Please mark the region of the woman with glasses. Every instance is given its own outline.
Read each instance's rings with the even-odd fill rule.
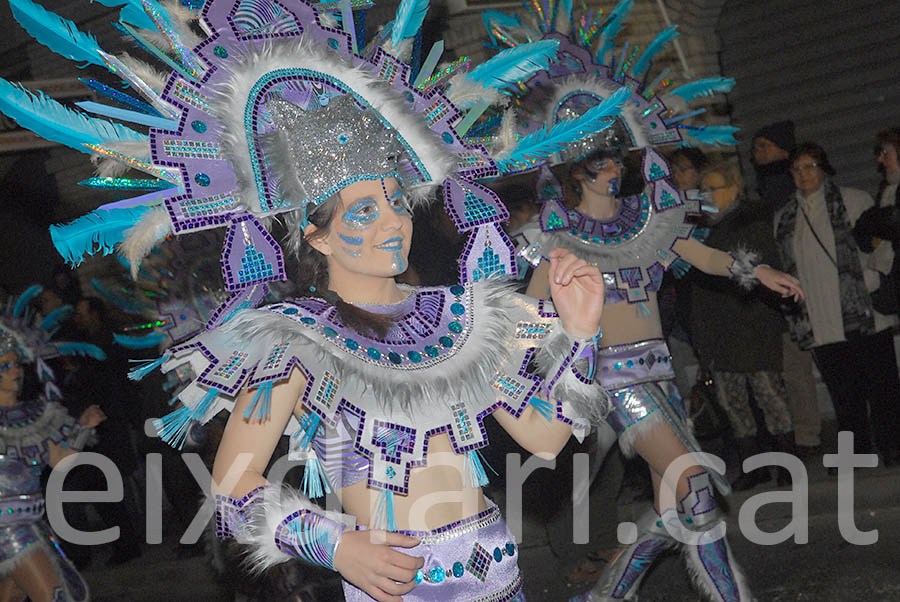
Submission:
[[[741,461],[758,453],[756,440],[757,426],[750,404],[749,392],[763,412],[766,430],[772,435],[777,451],[795,454],[792,418],[787,405],[781,350],[783,325],[776,296],[760,288],[744,291],[727,280],[698,272],[693,274],[691,294],[691,329],[694,345],[703,366],[711,370],[718,403],[724,410],[730,422]],[[755,250],[763,263],[775,264],[777,253],[769,221],[754,203],[744,198],[744,181],[736,164],[720,160],[701,172],[701,190],[709,195],[719,212],[708,217],[709,233],[705,241],[706,246],[724,250],[742,247]],[[733,489],[741,491],[771,480],[766,467],[742,475],[731,484]],[[789,472],[779,468],[777,481],[780,486],[790,484]]]
[[[900,389],[890,321],[873,309],[870,291],[877,287],[877,272],[870,267],[872,256],[861,251],[853,235],[853,227],[863,212],[874,204],[871,196],[860,190],[838,186],[832,179],[835,174],[824,149],[816,143],[804,143],[790,153],[791,171],[797,190],[793,201],[778,211],[775,217],[775,235],[784,270],[798,277],[806,295],[805,303],[794,306],[787,316],[792,336],[802,349],[811,349],[834,405],[839,430],[853,432],[855,453],[872,453],[873,441],[888,463],[898,455],[897,438],[900,433],[900,417],[896,405]]]

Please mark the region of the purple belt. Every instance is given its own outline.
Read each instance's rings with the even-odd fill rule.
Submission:
[[[671,357],[666,342],[662,339],[650,339],[644,341],[600,348],[597,371],[601,384],[609,390],[613,390],[641,383],[672,379],[674,375],[671,363]]]
[[[41,519],[44,515],[45,503],[42,493],[23,494],[22,495],[0,498],[0,526],[4,526],[16,523],[27,522],[33,522]]]

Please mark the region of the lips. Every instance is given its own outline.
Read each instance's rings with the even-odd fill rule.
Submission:
[[[394,251],[400,251],[403,247],[403,238],[399,237],[394,237],[374,247],[381,250]]]

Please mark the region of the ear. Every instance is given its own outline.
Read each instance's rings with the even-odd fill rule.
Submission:
[[[571,173],[572,178],[577,181],[582,182],[586,179],[586,175],[583,167],[579,164],[572,168]]]
[[[317,232],[319,228],[313,224],[309,223],[304,230],[304,236],[312,247],[327,257],[333,253],[327,236],[312,237],[311,235]]]

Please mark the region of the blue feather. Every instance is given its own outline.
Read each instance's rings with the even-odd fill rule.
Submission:
[[[707,126],[702,128],[683,128],[679,130],[693,140],[686,139],[682,141],[682,145],[687,146],[693,146],[697,144],[704,144],[712,146],[720,145],[725,146],[735,145],[739,142],[733,136],[740,128],[732,126]]]
[[[402,0],[397,10],[396,16],[393,22],[394,24],[391,34],[391,45],[396,48],[405,39],[414,37],[419,32],[429,7],[429,0]]]
[[[678,37],[677,25],[671,25],[661,32],[645,50],[635,65],[632,71],[633,76],[637,78],[650,66],[654,57],[671,41]]]
[[[43,286],[35,284],[26,289],[18,298],[13,309],[13,317],[20,317],[24,316],[26,310],[31,301],[43,291]]]
[[[154,332],[146,335],[138,336],[134,336],[115,334],[113,336],[115,342],[121,346],[130,349],[155,349],[166,340],[167,336],[164,333]]]
[[[58,327],[69,317],[73,309],[71,305],[64,305],[53,311],[44,317],[40,325],[40,329],[46,332]]]
[[[82,145],[87,143],[101,145],[111,142],[148,142],[147,136],[123,126],[104,120],[92,118],[80,112],[68,108],[39,91],[32,92],[17,84],[13,84],[0,77],[0,111],[12,118],[21,126],[48,140],[62,144],[90,155],[89,150]]]
[[[616,6],[605,21],[605,25],[600,37],[600,48],[596,56],[598,62],[603,63],[603,58],[607,52],[613,48],[616,36],[620,33],[624,25],[624,21],[627,17],[633,7],[633,0],[621,0]]]
[[[85,254],[91,255],[102,250],[104,255],[111,253],[115,245],[124,239],[126,231],[137,223],[149,208],[148,206],[125,209],[97,210],[87,214],[67,224],[50,226],[51,240],[58,251],[67,262],[77,265],[81,262]],[[100,246],[95,250],[96,245]]]
[[[622,107],[632,96],[631,90],[623,86],[617,92],[601,103],[585,112],[582,116],[575,119],[565,120],[551,127],[544,127],[522,138],[509,156],[496,162],[501,171],[510,171],[516,168],[517,164],[545,156],[563,149],[567,145],[603,130],[612,125],[613,121],[607,118],[615,116],[621,111]]]
[[[120,19],[137,27],[154,31],[158,31],[152,19],[148,16],[143,7],[141,0],[96,0],[102,5],[115,8],[121,6],[123,7],[120,12]],[[150,0],[154,7],[162,12],[161,8],[155,0]]]
[[[88,356],[98,360],[105,360],[107,356],[103,350],[92,344],[77,342],[63,342],[54,344],[56,348],[62,355],[71,355]]]
[[[556,40],[540,40],[540,41],[524,44],[504,50],[489,60],[479,65],[466,75],[467,79],[481,83],[482,86],[500,89],[508,85],[525,79],[536,72],[547,68],[551,60],[556,56],[560,43]]]
[[[99,54],[101,49],[92,35],[80,32],[74,23],[46,10],[39,5],[27,0],[10,0],[9,4],[13,15],[22,27],[37,41],[53,51],[71,60],[90,63],[100,66],[106,67]]]
[[[126,312],[140,314],[146,312],[155,310],[155,305],[144,303],[126,294],[120,294],[108,288],[101,282],[94,277],[91,281],[93,288],[105,299]],[[130,266],[124,266],[130,270]]]
[[[733,89],[735,82],[734,78],[716,77],[697,80],[684,84],[670,91],[668,94],[681,97],[685,102],[689,102],[694,99],[703,96],[711,96],[718,93],[728,93]]]

